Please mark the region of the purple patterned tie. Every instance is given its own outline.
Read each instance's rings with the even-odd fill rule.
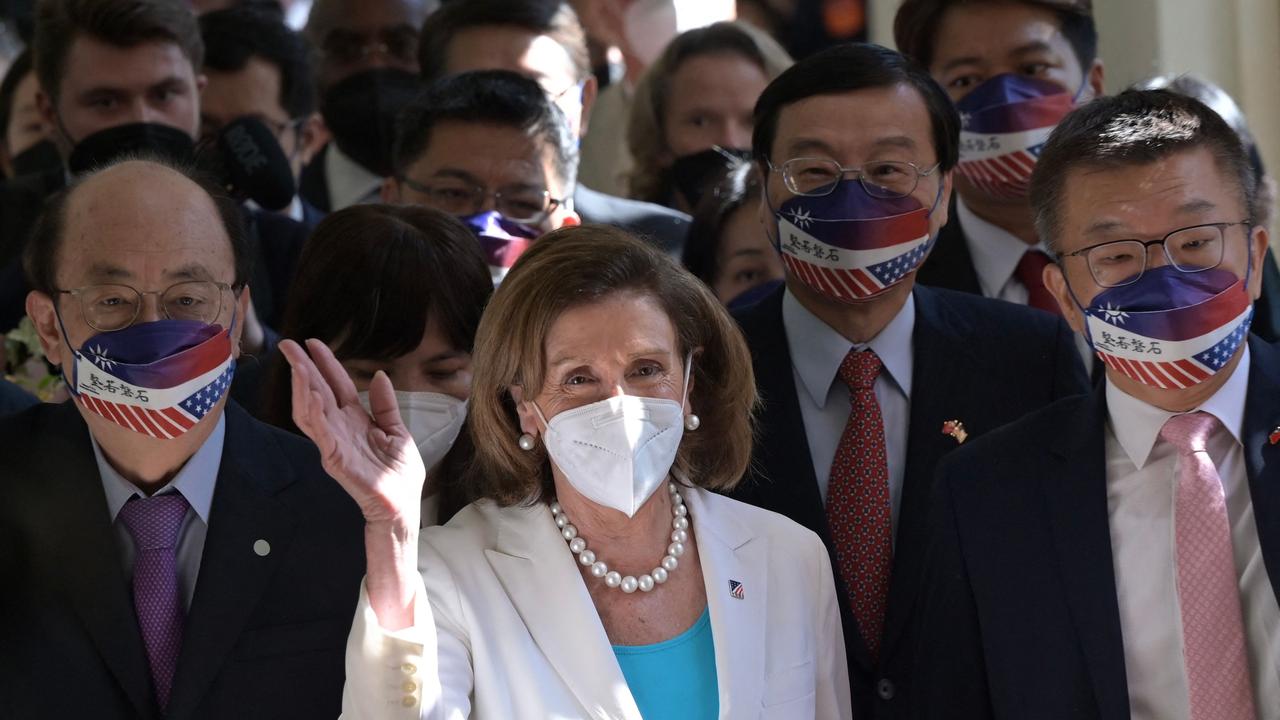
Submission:
[[[135,608],[154,683],[156,699],[161,710],[167,707],[181,643],[184,615],[181,592],[177,574],[176,548],[183,519],[189,506],[184,497],[176,492],[143,499],[135,497],[123,506],[118,517],[132,536],[136,551],[133,572],[133,591]]]

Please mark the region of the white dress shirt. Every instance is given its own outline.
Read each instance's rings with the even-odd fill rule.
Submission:
[[[906,459],[913,364],[912,338],[915,320],[914,297],[910,294],[898,313],[874,339],[864,344],[852,343],[801,305],[788,289],[784,294],[782,310],[783,322],[791,357],[798,399],[815,474],[825,504],[828,490],[830,469],[851,412],[851,393],[847,384],[838,378],[838,370],[850,350],[872,349],[882,361],[882,371],[875,381],[873,389],[883,417],[888,468],[892,524],[897,527]]]
[[[328,186],[330,205],[330,211],[334,212],[353,205],[378,201],[383,180],[381,176],[371,172],[343,153],[338,147],[336,142],[331,142],[324,156],[326,181]]]
[[[1177,450],[1158,436],[1165,422],[1175,414],[1130,397],[1108,382],[1106,392],[1110,420],[1105,444],[1109,520],[1131,712],[1133,720],[1184,720],[1189,718],[1188,684],[1183,656],[1182,625],[1176,578],[1174,515],[1178,469]],[[1245,637],[1258,718],[1280,719],[1280,609],[1264,565],[1253,512],[1241,439],[1250,361],[1247,345],[1242,359],[1225,384],[1197,410],[1212,414],[1222,423],[1209,438],[1207,448],[1223,482],[1240,590]]]
[[[1043,242],[1032,246],[1005,230],[979,217],[957,196],[956,209],[983,296],[1007,301],[1026,306],[1029,300],[1029,291],[1015,276],[1015,271],[1024,254],[1030,251],[1040,251],[1052,258],[1052,254]],[[1091,367],[1095,357],[1084,336],[1077,333],[1075,337],[1076,347],[1082,358],[1086,370]]]
[[[189,507],[180,527],[176,554],[179,585],[182,590],[185,609],[190,607],[198,577],[216,480],[220,467],[225,435],[225,416],[220,416],[212,433],[172,480],[154,495],[178,492],[188,501]],[[107,502],[109,515],[123,559],[126,580],[131,583],[133,566],[136,553],[132,536],[117,516],[124,504],[134,497],[147,497],[137,487],[123,478],[107,461],[95,439],[92,443]]]

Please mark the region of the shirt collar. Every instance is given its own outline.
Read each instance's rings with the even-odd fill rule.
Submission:
[[[1164,410],[1137,399],[1120,390],[1110,382],[1106,384],[1106,397],[1111,424],[1117,439],[1136,468],[1142,469],[1148,460],[1164,424],[1177,413]],[[1237,443],[1241,443],[1250,361],[1249,349],[1246,343],[1241,359],[1226,382],[1204,403],[1193,411],[1202,411],[1214,415],[1231,434]]]
[[[1001,292],[1011,279],[1022,257],[1028,250],[1037,249],[1049,254],[1043,243],[1032,246],[1005,230],[977,216],[961,199],[957,197],[957,212],[984,297],[999,297]]]
[[[208,524],[212,498],[220,465],[225,435],[225,414],[220,414],[215,427],[205,442],[187,462],[170,483],[156,493],[156,495],[179,491],[204,523]],[[91,436],[91,441],[107,500],[110,520],[114,522],[121,508],[134,496],[146,497],[137,487],[123,478],[107,461],[98,444]]]
[[[371,196],[376,194],[381,185],[383,178],[371,172],[343,153],[336,144],[331,142],[325,156],[325,171],[330,193],[330,206],[336,209],[368,201]]]
[[[869,343],[857,344],[852,343],[812,313],[797,300],[788,288],[784,293],[782,310],[784,326],[793,366],[806,390],[819,408],[824,407],[830,387],[837,377],[840,366],[851,349],[863,350],[869,347],[880,359],[885,371],[906,397],[910,399],[913,364],[912,341],[915,319],[913,294],[908,294],[904,305],[890,322]]]

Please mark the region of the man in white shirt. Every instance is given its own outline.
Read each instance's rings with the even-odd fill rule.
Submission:
[[[1220,117],[1198,101],[1163,91],[1145,91],[1098,100],[1066,117],[1045,146],[1031,186],[1038,230],[1058,259],[1043,275],[1072,328],[1086,335],[1106,366],[1106,383],[1088,396],[1069,399],[978,440],[940,466],[932,555],[926,567],[922,634],[931,646],[918,656],[916,717],[1181,718],[1280,718],[1280,619],[1274,578],[1280,576],[1280,484],[1276,443],[1280,440],[1280,351],[1248,334],[1268,235],[1254,220],[1256,186],[1240,141]]]

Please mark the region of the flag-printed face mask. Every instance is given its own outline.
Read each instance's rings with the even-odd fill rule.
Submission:
[[[493,284],[497,287],[518,258],[540,234],[536,229],[507,219],[494,210],[462,218],[463,223],[467,225],[477,236],[489,267]]]
[[[816,197],[797,195],[785,201],[775,211],[778,230],[777,247],[787,271],[815,291],[837,301],[851,303],[875,297],[903,280],[923,262],[932,246],[929,219],[932,210],[910,196],[890,199],[874,197],[867,192],[861,182],[841,180],[830,194]],[[940,185],[934,208],[942,196]]]
[[[1031,176],[1043,145],[1055,127],[1075,106],[1077,98],[1054,83],[1017,74],[1001,74],[987,80],[955,104],[962,121],[957,172],[980,190],[994,197],[1018,199],[1027,197]]]
[[[70,377],[64,372],[71,394],[82,407],[124,428],[159,439],[175,439],[190,430],[213,409],[230,387],[235,368],[230,328],[189,320],[162,319],[95,335],[74,352],[75,358]]]
[[[1219,268],[1186,274],[1168,265],[1147,269],[1135,283],[1103,291],[1084,309],[1088,342],[1106,366],[1140,383],[1162,389],[1186,388],[1209,379],[1226,365],[1246,339],[1253,315],[1246,279],[1238,279],[1233,272]]]

